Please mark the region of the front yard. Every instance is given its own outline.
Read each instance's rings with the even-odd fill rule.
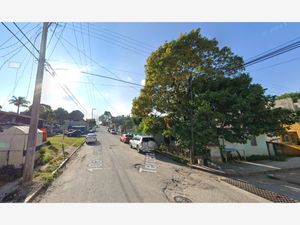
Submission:
[[[46,182],[52,181],[53,177],[52,172],[63,162],[64,158],[68,156],[72,151],[81,145],[84,141],[86,137],[64,137],[64,141],[62,135],[56,135],[48,138],[47,144],[39,150],[40,156],[36,163],[36,170],[34,174],[35,179]],[[62,142],[64,145],[64,155],[63,151]]]

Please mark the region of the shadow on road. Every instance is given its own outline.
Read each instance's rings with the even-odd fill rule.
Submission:
[[[95,141],[97,142],[87,143],[86,142],[87,145],[92,146],[97,146],[101,145],[100,141]]]

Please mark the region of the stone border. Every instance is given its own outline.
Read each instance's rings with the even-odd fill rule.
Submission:
[[[25,199],[24,203],[30,203],[39,195],[42,190],[48,187],[51,183],[51,182],[49,183],[45,183],[35,191],[29,196]],[[60,169],[64,166],[66,165],[66,164],[75,153],[84,145],[85,141],[84,139],[83,143],[82,143],[65,159],[52,173],[52,175],[55,176]]]

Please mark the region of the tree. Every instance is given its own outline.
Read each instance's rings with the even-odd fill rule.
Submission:
[[[54,122],[55,118],[55,115],[50,105],[44,104],[40,104],[39,118],[42,119],[43,119],[49,122]],[[31,116],[32,105],[28,107],[30,108],[29,109],[23,112],[20,113],[22,114]]]
[[[13,105],[17,106],[17,114],[19,114],[19,111],[20,107],[28,107],[28,105],[30,102],[31,101],[27,101],[25,97],[18,97],[18,98],[14,96],[9,100],[10,105],[11,104],[15,104]]]
[[[108,126],[110,120],[113,118],[110,112],[109,111],[105,111],[104,114],[103,113],[100,117],[99,115],[99,121],[103,122],[102,123],[102,125],[107,126]]]
[[[145,85],[141,92],[139,97],[133,100],[132,113],[135,122],[142,126],[144,131],[161,131],[165,138],[175,138],[177,145],[190,151],[193,162],[193,149],[199,154],[204,154],[207,150],[207,145],[214,143],[224,148],[222,140],[240,143],[245,143],[251,136],[266,133],[278,133],[284,131],[284,124],[289,124],[293,121],[294,117],[290,111],[284,111],[280,109],[273,109],[275,96],[264,96],[265,89],[257,84],[252,84],[249,75],[244,72],[243,59],[235,54],[227,47],[219,48],[216,39],[209,40],[201,35],[198,29],[182,35],[176,40],[167,42],[150,55],[145,66],[146,72],[146,78]]]
[[[96,126],[96,120],[94,119],[87,119],[86,122],[88,123],[88,127],[91,128],[95,126]]]
[[[71,120],[78,121],[82,121],[84,117],[84,115],[81,111],[77,110],[72,111],[69,115],[69,119]]]
[[[0,104],[0,110],[2,110],[2,106]]]
[[[68,111],[61,107],[60,107],[55,110],[54,111],[55,119],[58,123],[62,125],[64,122],[64,120],[67,120],[69,115]]]

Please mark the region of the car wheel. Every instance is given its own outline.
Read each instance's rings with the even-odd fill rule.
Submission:
[[[131,150],[133,148],[131,143],[130,146]]]

